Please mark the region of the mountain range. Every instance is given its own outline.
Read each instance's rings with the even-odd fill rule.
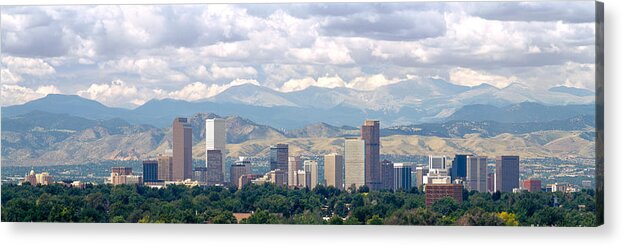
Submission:
[[[171,148],[171,129],[167,127],[161,128],[144,124],[131,124],[122,119],[95,120],[64,114],[59,114],[42,111],[33,111],[22,115],[11,117],[2,117],[2,165],[37,165],[86,163],[104,160],[135,160],[152,157]],[[441,123],[429,123],[381,128],[382,140],[401,141],[411,142],[415,139],[431,139],[432,143],[420,143],[427,145],[440,140],[453,148],[444,147],[443,151],[455,150],[459,152],[464,152],[472,142],[462,142],[458,139],[478,139],[479,148],[495,149],[487,139],[495,139],[504,136],[520,139],[530,135],[530,151],[523,154],[541,156],[547,152],[554,157],[561,154],[544,149],[548,143],[564,138],[572,137],[574,142],[594,143],[594,117],[584,115],[562,120],[543,122],[507,123],[489,121],[477,122],[460,120]],[[359,132],[358,128],[347,126],[335,126],[325,123],[318,123],[292,130],[281,130],[237,116],[226,116],[226,121],[228,145],[231,149],[230,156],[256,154],[264,154],[270,145],[283,142],[291,144],[294,151],[311,154],[322,154],[339,150],[343,143],[342,139],[347,136],[357,136]],[[205,137],[205,119],[222,116],[210,113],[198,113],[188,118],[193,130],[194,157],[198,159],[202,159]],[[424,154],[426,153],[409,151],[405,146],[387,143],[384,153],[397,153]],[[579,151],[587,146],[571,145],[564,150],[568,152]],[[513,142],[495,141],[501,147],[512,148]],[[584,155],[593,152],[582,150]],[[456,141],[463,144],[452,145]]]
[[[247,84],[231,87],[213,97],[199,101],[189,101],[170,99],[153,99],[134,109],[108,107],[96,101],[73,95],[51,95],[20,105],[2,107],[2,116],[15,116],[38,110],[54,113],[62,113],[92,119],[101,120],[119,118],[134,124],[148,124],[158,127],[164,127],[170,124],[171,119],[180,116],[190,116],[200,112],[210,112],[224,116],[243,116],[258,123],[273,126],[279,129],[294,130],[314,123],[323,122],[333,125],[357,126],[365,119],[381,119],[384,125],[393,126],[453,120],[460,118],[455,115],[459,110],[464,109],[461,113],[478,113],[478,107],[469,112],[468,105],[480,105],[503,108],[513,105],[538,105],[549,108],[550,112],[564,111],[573,113],[580,109],[587,114],[594,103],[594,92],[578,88],[560,86],[544,90],[530,87],[516,83],[500,88],[485,84],[470,87],[457,85],[438,79],[424,79],[422,80],[407,80],[380,87],[373,91],[364,91],[348,88],[335,88],[309,87],[303,90],[291,92],[281,92],[265,87],[252,84]],[[549,117],[547,120],[570,118],[559,116],[550,117],[548,113],[543,113],[533,118],[522,118],[521,121],[544,121],[539,117]],[[492,114],[499,121],[511,121],[498,116]],[[479,120],[489,120],[492,116],[481,119],[471,116]]]

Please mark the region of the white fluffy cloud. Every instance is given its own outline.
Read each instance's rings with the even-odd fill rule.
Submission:
[[[380,87],[398,82],[404,79],[393,78],[395,79],[387,79],[382,73],[370,76],[363,76],[355,78],[349,82],[345,82],[342,78],[336,75],[334,76],[325,76],[315,79],[310,77],[306,77],[301,79],[291,79],[284,83],[279,89],[281,92],[290,92],[303,90],[311,86],[327,88],[331,88],[344,87],[359,90],[374,90]],[[408,76],[406,79],[411,79]]]
[[[13,80],[20,78],[14,76],[24,75],[28,75],[32,76],[41,77],[54,74],[56,72],[55,69],[42,59],[32,58],[28,58],[8,56],[4,56],[2,59],[2,64],[8,71],[3,73],[3,78],[5,74],[10,77],[6,77]]]
[[[456,84],[468,86],[475,86],[484,83],[490,84],[499,88],[502,88],[514,82],[518,82],[518,78],[512,76],[508,77],[492,74],[486,72],[473,70],[471,69],[461,67],[457,67],[450,71],[450,81]]]
[[[245,84],[249,84],[260,85],[256,80],[241,79],[237,79],[225,84],[221,85],[215,84],[208,84],[200,82],[196,82],[186,85],[182,89],[174,91],[168,93],[168,96],[171,98],[189,101],[193,101],[197,100],[206,99],[216,95],[231,87]]]
[[[60,94],[61,92],[56,86],[50,85],[40,86],[35,89],[24,87],[18,85],[2,84],[1,87],[1,93],[2,95],[0,100],[2,105],[10,105],[21,104],[40,98],[44,97],[49,94]]]
[[[439,76],[458,84],[473,85],[485,82],[501,87],[516,80],[527,85],[548,87],[562,85],[589,88],[593,85],[594,40],[595,28],[591,3],[421,3],[282,4],[132,5],[34,6],[4,6],[1,15],[2,85],[18,85],[25,94],[34,95],[39,87],[53,84],[69,94],[81,94],[109,105],[132,107],[153,98],[170,97],[189,100],[207,98],[233,86],[231,81],[248,81],[283,91],[296,91],[312,86],[332,88],[343,87],[370,90],[405,79],[408,74],[424,77]],[[93,81],[117,81],[124,83],[93,83]]]

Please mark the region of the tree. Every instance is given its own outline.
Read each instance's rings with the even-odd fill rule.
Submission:
[[[489,213],[479,208],[473,208],[469,210],[455,222],[457,225],[468,226],[497,226],[504,225],[504,220],[495,213]]]
[[[505,225],[508,226],[518,226],[519,224],[515,214],[503,211],[503,212],[498,213],[498,217],[499,217],[503,220]]]
[[[335,215],[333,216],[329,219],[329,224],[334,225],[340,225],[344,224],[344,222],[342,218],[338,216]]]
[[[242,220],[241,223],[244,224],[277,224],[279,223],[279,219],[276,215],[271,214],[267,211],[263,210],[259,210],[254,213],[248,218]]]
[[[458,209],[459,207],[456,201],[453,199],[449,197],[445,197],[438,200],[436,201],[432,204],[431,209],[433,211],[439,213],[443,215],[448,215]]]
[[[366,224],[369,225],[382,225],[383,223],[383,219],[378,215],[376,214],[371,217],[371,218],[367,220]]]

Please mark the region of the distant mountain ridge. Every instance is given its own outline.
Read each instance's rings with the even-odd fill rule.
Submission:
[[[267,124],[281,129],[294,130],[313,123],[324,122],[333,125],[342,125],[357,126],[363,119],[370,118],[383,119],[384,124],[392,126],[444,121],[449,116],[459,110],[470,105],[479,104],[500,107],[526,102],[531,102],[545,105],[562,106],[575,104],[590,105],[594,103],[594,95],[567,88],[561,93],[560,88],[547,90],[537,89],[514,83],[502,89],[486,84],[471,87],[453,84],[443,80],[430,78],[417,80],[406,80],[380,87],[372,91],[365,91],[342,87],[338,88],[309,87],[303,90],[290,92],[281,92],[265,87],[252,84],[245,84],[231,87],[217,95],[200,101],[189,101],[170,99],[153,99],[134,109],[125,109],[108,107],[98,102],[73,95],[51,95],[20,105],[2,107],[2,116],[14,116],[38,110],[54,113],[63,113],[95,120],[104,119],[119,118],[134,124],[150,124],[157,127],[163,127],[169,124],[171,119],[177,116],[190,116],[200,112],[211,112],[224,116],[239,115],[262,124]]]
[[[121,119],[101,120],[94,120],[63,114],[57,114],[41,111],[34,111],[29,113],[12,117],[2,116],[2,163],[6,165],[29,165],[72,164],[111,159],[118,160],[128,160],[152,157],[171,147],[171,131],[169,127],[159,128],[149,125],[138,125],[129,123]],[[442,123],[430,123],[382,128],[381,135],[385,138],[419,136],[441,138],[461,138],[476,134],[481,138],[488,138],[506,134],[529,134],[548,131],[571,132],[580,132],[586,134],[574,134],[583,141],[593,141],[591,133],[594,128],[594,118],[590,116],[577,116],[569,119],[535,123],[515,123],[455,121]],[[242,152],[264,151],[266,143],[291,142],[301,148],[305,141],[324,143],[320,146],[307,146],[307,152],[317,147],[320,154],[335,148],[338,140],[346,136],[357,136],[360,129],[348,126],[335,126],[325,123],[317,123],[293,130],[280,130],[267,125],[258,124],[248,119],[236,116],[226,116],[226,120],[228,144]],[[195,158],[201,159],[203,155],[201,149],[205,142],[205,119],[222,117],[212,113],[198,113],[188,118],[193,130],[193,143],[197,152]],[[253,145],[260,142],[263,145]]]

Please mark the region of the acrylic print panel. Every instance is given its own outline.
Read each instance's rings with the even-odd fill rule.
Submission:
[[[187,223],[217,223],[374,225],[599,226],[603,221],[603,4],[590,1],[553,2],[451,2],[141,5],[2,6],[2,112],[2,222]]]

